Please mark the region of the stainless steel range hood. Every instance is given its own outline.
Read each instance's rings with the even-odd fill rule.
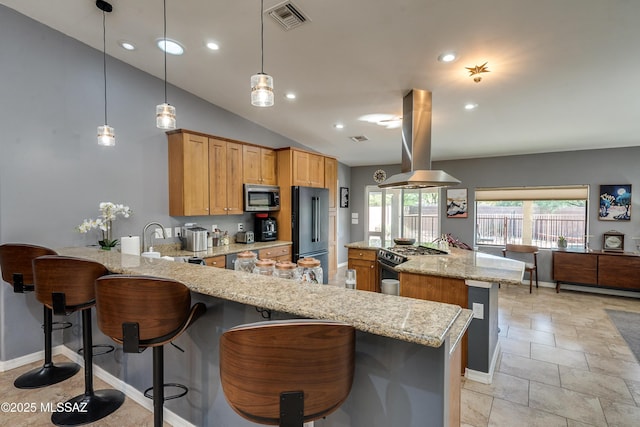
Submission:
[[[394,175],[379,184],[379,188],[406,188],[410,189],[452,186],[460,183],[460,181],[441,170],[431,170],[431,129],[432,107],[432,95],[429,91],[413,89],[403,98],[402,147],[402,173]]]

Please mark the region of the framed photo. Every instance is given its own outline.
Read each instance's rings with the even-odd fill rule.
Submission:
[[[340,187],[340,208],[348,208],[349,206],[349,188],[347,187]]]
[[[465,188],[463,189],[447,189],[447,202],[446,208],[447,214],[447,218],[468,218],[467,199],[467,189]]]
[[[631,197],[632,193],[630,184],[623,185],[600,185],[599,208],[599,212],[598,219],[605,221],[630,221],[631,217]]]

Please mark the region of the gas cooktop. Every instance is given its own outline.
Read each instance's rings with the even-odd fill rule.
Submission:
[[[415,245],[398,245],[388,248],[382,248],[378,250],[378,260],[388,265],[392,265],[393,266],[398,265],[408,260],[408,256],[433,255],[445,255],[449,253],[447,251],[427,246]]]

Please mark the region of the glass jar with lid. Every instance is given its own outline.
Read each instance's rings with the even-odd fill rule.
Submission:
[[[238,253],[235,261],[234,262],[234,270],[239,271],[247,272],[248,273],[252,273],[255,267],[257,256],[256,252],[248,251],[243,251],[245,252]]]
[[[285,262],[276,262],[274,270],[274,275],[281,278],[290,279],[297,279],[298,275],[297,264],[287,261]]]
[[[323,272],[320,260],[311,257],[299,259],[297,264],[298,266],[299,283],[310,283],[323,284]]]
[[[255,267],[253,271],[256,274],[265,275],[269,276],[273,275],[275,261],[270,259],[260,259],[255,262]]]

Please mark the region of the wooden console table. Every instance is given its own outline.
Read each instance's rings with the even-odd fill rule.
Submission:
[[[574,250],[555,250],[553,254],[553,278],[556,282],[556,291],[559,292],[561,283],[594,286],[605,288],[640,291],[640,255],[630,252],[613,252]]]

